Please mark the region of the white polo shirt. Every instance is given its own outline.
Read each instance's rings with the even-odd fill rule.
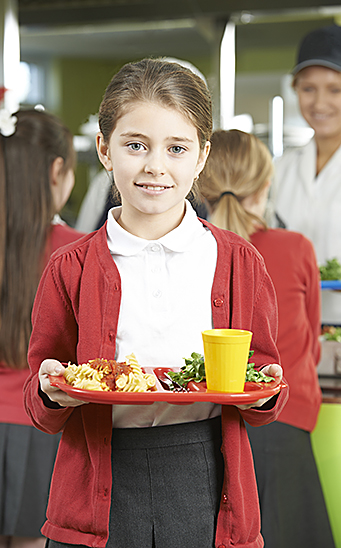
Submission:
[[[107,229],[109,249],[121,276],[122,296],[116,343],[116,360],[124,361],[126,356],[134,352],[141,366],[184,366],[184,358],[190,357],[192,352],[204,353],[201,332],[212,327],[211,292],[217,258],[217,244],[211,232],[202,225],[190,203],[186,200],[186,213],[180,225],[168,234],[157,240],[146,240],[133,235],[124,230],[115,220],[119,218],[121,207],[114,208],[109,211]],[[114,406],[114,427],[138,427],[187,422],[205,419],[219,414],[221,407],[208,403],[197,403],[186,406],[171,405],[161,402],[157,402],[152,405],[144,406]]]

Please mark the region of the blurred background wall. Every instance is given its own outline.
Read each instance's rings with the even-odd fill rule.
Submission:
[[[4,85],[4,69],[6,49],[6,16],[17,20],[19,44],[20,70],[15,69],[16,63],[11,60],[12,71],[18,72],[18,103],[25,108],[39,104],[62,118],[76,136],[75,142],[78,149],[78,163],[75,188],[62,215],[70,224],[74,224],[82,200],[90,182],[99,169],[94,147],[94,135],[96,128],[96,114],[105,88],[112,76],[125,62],[138,60],[146,56],[165,56],[190,61],[204,74],[213,95],[215,127],[239,127],[254,132],[271,146],[272,105],[274,97],[282,97],[283,147],[292,146],[306,141],[310,136],[308,129],[298,113],[295,96],[291,88],[290,71],[294,64],[295,51],[302,36],[313,28],[339,21],[341,16],[341,5],[328,1],[324,3],[304,0],[209,0],[174,0],[170,3],[155,0],[22,0],[0,0],[0,33],[2,40],[0,76]],[[224,118],[222,110],[224,102],[229,116]],[[12,25],[9,35],[13,38],[16,34]],[[15,47],[7,45],[7,52],[11,49],[13,54]]]

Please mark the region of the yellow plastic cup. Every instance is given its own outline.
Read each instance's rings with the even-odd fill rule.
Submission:
[[[204,351],[207,390],[232,393],[238,393],[243,392],[244,388],[246,371],[252,335],[250,331],[235,329],[211,329],[202,332]]]

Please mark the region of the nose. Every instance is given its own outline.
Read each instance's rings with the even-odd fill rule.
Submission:
[[[324,108],[327,102],[327,97],[324,91],[322,90],[317,90],[314,99],[314,104],[315,108]]]
[[[149,153],[146,159],[145,167],[144,168],[144,172],[155,177],[161,176],[165,174],[166,169],[163,157],[161,151],[155,151]]]

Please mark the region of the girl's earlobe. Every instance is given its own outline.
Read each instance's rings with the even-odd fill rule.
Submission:
[[[112,171],[113,169],[112,163],[109,154],[109,148],[101,132],[99,132],[96,136],[96,143],[97,153],[100,161],[103,165],[107,171]]]
[[[51,185],[55,186],[59,184],[61,174],[64,178],[63,169],[64,165],[64,161],[62,157],[58,157],[52,162],[50,170],[51,180]]]
[[[210,141],[207,141],[203,149],[201,150],[197,166],[197,174],[196,172],[197,177],[197,179],[204,168],[210,151],[211,145]]]

